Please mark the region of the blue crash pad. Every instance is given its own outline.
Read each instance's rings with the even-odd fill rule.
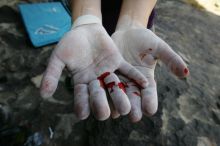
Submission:
[[[60,2],[49,2],[51,3],[46,3],[26,4],[19,4],[19,8],[22,16],[23,21],[29,36],[32,43],[35,47],[38,47],[59,41],[64,34],[71,29],[71,18],[63,6]]]

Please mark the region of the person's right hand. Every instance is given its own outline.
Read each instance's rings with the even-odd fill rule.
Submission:
[[[114,43],[101,24],[87,24],[76,27],[68,32],[58,44],[52,54],[50,58],[49,63],[45,72],[43,78],[41,85],[41,93],[42,97],[48,97],[52,96],[56,89],[63,69],[66,66],[71,73],[73,77],[74,85],[74,107],[76,115],[81,119],[85,119],[90,115],[90,106],[95,116],[98,120],[104,120],[108,118],[110,114],[110,106],[107,99],[105,91],[103,87],[104,85],[108,89],[113,105],[118,112],[122,115],[128,114],[130,112],[131,106],[128,98],[123,89],[123,87],[118,78],[113,72],[116,70],[118,70],[125,76],[136,81],[140,86],[145,87],[147,86],[147,79],[136,69],[123,59],[120,54],[119,50]]]

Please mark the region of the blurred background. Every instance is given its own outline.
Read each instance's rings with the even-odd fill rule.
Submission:
[[[26,3],[39,2],[39,0],[1,0],[0,3],[0,146],[104,146],[209,146],[220,146],[220,36],[220,0],[158,0],[156,8],[155,28],[156,34],[166,41],[187,63],[191,74],[186,80],[179,80],[168,72],[164,65],[159,62],[156,69],[156,78],[158,87],[159,105],[158,112],[152,117],[145,117],[139,122],[134,124],[129,121],[128,117],[121,117],[116,120],[109,119],[103,122],[98,122],[91,116],[87,119],[83,121],[78,121],[73,112],[73,95],[69,77],[66,71],[62,74],[58,89],[53,97],[45,99],[41,98],[39,94],[39,86],[43,72],[47,64],[48,57],[56,44],[38,48],[34,48],[30,42],[26,32],[18,9],[17,4],[21,3]]]

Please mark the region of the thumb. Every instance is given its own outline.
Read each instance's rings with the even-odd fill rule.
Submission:
[[[65,64],[57,57],[53,54],[51,56],[46,70],[43,76],[41,83],[40,93],[42,97],[48,97],[52,96],[56,89],[58,84],[59,79],[61,75],[62,71],[65,66]]]
[[[183,78],[188,76],[189,74],[189,69],[188,69],[186,64],[180,56],[172,50],[170,46],[164,41],[161,39],[160,39],[158,47],[157,56],[168,68],[174,74],[178,77]]]

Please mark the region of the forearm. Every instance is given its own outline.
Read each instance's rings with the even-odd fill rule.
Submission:
[[[145,27],[147,26],[149,17],[155,5],[157,0],[123,0],[123,4],[122,5],[120,14],[116,29],[116,30],[120,29],[124,28],[122,29],[130,28],[130,27],[134,28],[138,26]]]
[[[102,18],[101,11],[101,0],[72,0],[72,17],[73,21],[77,19],[79,16],[86,15],[93,15],[99,17],[100,19]]]

